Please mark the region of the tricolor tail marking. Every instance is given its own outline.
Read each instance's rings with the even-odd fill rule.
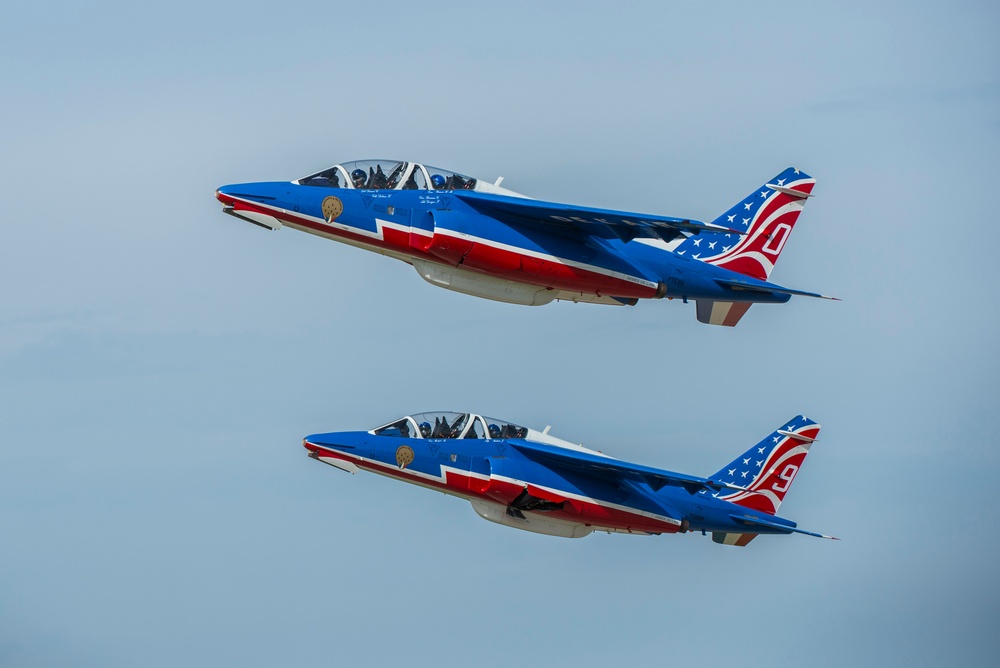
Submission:
[[[688,238],[674,252],[762,280],[767,280],[781,252],[785,246],[800,213],[815,184],[815,179],[793,168],[788,168],[742,200],[712,223],[743,231],[741,238],[731,234],[701,234]]]
[[[741,506],[770,514],[775,514],[799,471],[812,443],[818,436],[820,425],[801,415],[794,418],[712,476],[713,480],[739,486],[746,490],[724,495],[719,494],[719,498]]]

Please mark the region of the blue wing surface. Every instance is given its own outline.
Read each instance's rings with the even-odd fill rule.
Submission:
[[[661,239],[669,242],[684,234],[697,234],[701,232],[724,233],[743,235],[740,231],[689,219],[617,211],[472,192],[455,192],[456,196],[478,212],[514,225],[528,225],[548,231],[560,231],[610,239],[614,238],[627,242],[639,237]]]
[[[743,489],[737,486],[716,482],[710,479],[687,475],[621,461],[581,451],[570,451],[563,448],[522,440],[511,440],[507,443],[527,458],[549,467],[612,480],[619,479],[648,484],[655,492],[666,486],[680,486],[693,495],[704,489],[713,490],[724,488]]]

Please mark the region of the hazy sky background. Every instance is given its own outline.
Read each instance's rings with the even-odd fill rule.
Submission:
[[[726,661],[762,665],[994,665],[998,651],[998,348],[996,191],[1000,165],[1000,11],[995,3],[598,3],[58,2],[10,5],[0,20],[0,282],[0,666],[367,665],[595,666]],[[448,167],[548,200],[710,220],[789,164],[819,181],[772,278],[783,285],[840,296],[840,303],[794,298],[785,306],[755,306],[735,330],[699,324],[692,304],[647,301],[632,309],[559,303],[535,309],[488,302],[431,287],[407,265],[287,229],[273,234],[223,215],[212,193],[222,183],[296,178],[341,161],[370,157],[410,159]],[[570,542],[482,522],[465,502],[368,474],[351,477],[307,459],[299,440],[311,432],[368,428],[405,413],[435,409],[472,410],[528,424],[629,460],[693,474],[709,474],[798,412],[825,426],[781,514],[844,541],[764,536],[744,549],[722,547],[699,535],[642,538],[601,534]]]

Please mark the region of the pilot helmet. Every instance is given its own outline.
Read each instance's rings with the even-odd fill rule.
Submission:
[[[490,438],[496,439],[500,437],[500,429],[498,425],[491,423],[488,427]]]
[[[360,187],[364,182],[366,178],[366,173],[362,169],[358,168],[352,172],[352,179],[356,187]]]
[[[445,186],[446,180],[442,175],[438,174],[431,175],[431,182],[435,189],[441,189]]]
[[[428,422],[424,421],[419,425],[421,434],[424,438],[428,438],[431,433],[431,426]]]

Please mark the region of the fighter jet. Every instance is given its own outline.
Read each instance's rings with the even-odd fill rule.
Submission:
[[[534,200],[494,183],[418,163],[392,160],[364,160],[342,163],[294,181],[250,183],[223,186],[215,192],[226,213],[270,230],[288,227],[392,257],[412,265],[422,278],[434,285],[478,297],[522,305],[542,305],[557,300],[613,305],[635,305],[639,299],[676,299],[695,302],[699,322],[734,327],[753,303],[786,303],[792,295],[832,298],[771,283],[768,278],[814,186],[814,178],[791,167],[770,179],[709,224],[692,219],[609,210]]]
[[[409,415],[368,431],[339,432],[309,435],[302,441],[311,458],[347,472],[368,471],[469,500],[479,517],[502,525],[553,536],[579,538],[596,531],[642,535],[711,532],[714,542],[744,547],[758,535],[798,533],[823,538],[833,537],[799,529],[795,522],[775,516],[821,427],[802,415],[793,418],[709,477],[698,477],[626,462],[549,435],[549,427],[541,432],[506,421],[474,414],[439,411]]]

